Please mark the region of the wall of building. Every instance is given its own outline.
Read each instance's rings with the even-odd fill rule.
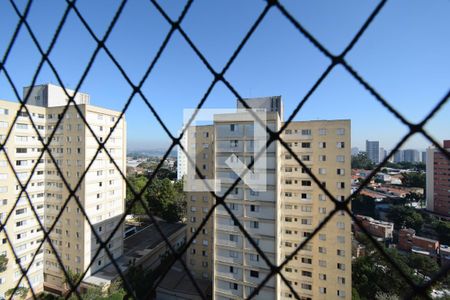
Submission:
[[[52,228],[49,238],[55,249],[55,253],[47,240],[34,258],[29,274],[35,292],[42,290],[44,284],[59,289],[63,288],[64,276],[55,255],[60,257],[65,268],[75,272],[85,272],[98,246],[97,241],[93,239],[91,229],[73,197],[65,208],[63,204],[70,194],[64,183],[62,175],[71,188],[75,188],[98,147],[91,134],[74,106],[70,106],[63,117],[64,107],[58,106],[47,107],[26,105],[40,134],[46,142],[51,138],[49,149],[56,162],[56,166],[47,151],[39,161],[43,146],[28,117],[23,113],[19,116],[6,145],[9,157],[22,183],[32,176],[26,190],[31,200],[30,206],[25,193],[20,198],[16,208],[12,209],[20,191],[19,184],[7,162],[4,153],[0,154],[1,173],[0,178],[0,197],[3,204],[0,208],[0,216],[3,222],[9,211],[12,211],[7,231],[23,265],[29,265],[43,238],[43,233],[33,215],[32,210],[36,211],[43,226],[47,229]],[[125,182],[103,150],[89,169],[75,194],[101,238],[105,240],[124,212]],[[88,105],[79,105],[81,111],[103,142],[120,113]],[[126,141],[125,120],[122,120],[106,144],[108,150],[118,165],[119,169],[125,174]],[[19,277],[18,267],[14,262],[14,258],[2,233],[3,242],[0,246],[0,252],[5,253],[9,260],[8,270],[0,274],[1,281],[0,294],[15,286]],[[0,138],[4,139],[19,107],[18,103],[0,101]],[[50,96],[42,105],[54,104],[64,100],[52,97],[62,97],[55,86],[38,86],[32,94],[45,93]],[[119,225],[119,230],[107,246],[116,258],[121,255],[123,250],[123,228]],[[102,250],[87,274],[109,263]],[[50,137],[59,118],[63,118],[54,135]],[[56,218],[60,213],[62,218],[54,225]],[[88,97],[80,100],[88,103]],[[58,167],[63,174],[59,175]]]

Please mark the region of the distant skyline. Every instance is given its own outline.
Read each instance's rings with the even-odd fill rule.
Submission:
[[[388,2],[346,59],[357,72],[410,121],[416,122],[422,119],[447,92],[449,87],[450,69],[450,17],[450,2],[445,0],[421,1],[398,0]],[[269,12],[225,75],[242,97],[281,95],[285,106],[285,120],[328,65],[329,61],[288,22],[275,8]],[[352,119],[352,146],[365,149],[365,140],[379,140],[383,148],[390,149],[409,130],[383,107],[341,67],[336,67],[319,87],[294,120]],[[176,31],[142,89],[173,135],[182,127],[183,109],[195,107],[214,78]],[[264,7],[265,1],[195,1],[181,25],[215,69],[220,70],[224,65]],[[106,45],[136,84],[141,78],[170,28],[149,1],[128,1]],[[329,1],[282,1],[288,10],[326,47],[333,53],[341,52],[379,2],[356,0],[345,2]],[[74,89],[96,45],[75,14],[71,12],[50,57],[67,87]],[[121,110],[132,90],[102,49],[80,90],[91,94],[91,104]],[[133,150],[164,148],[170,144],[168,137],[139,97],[135,97],[126,115],[128,126],[128,149]],[[19,91],[30,83],[40,58],[24,26],[5,65]],[[65,2],[44,0],[32,4],[28,21],[41,44],[46,50],[66,6]],[[77,7],[99,37],[103,35],[120,1],[77,1]],[[0,56],[2,58],[18,20],[10,4],[2,1],[0,5],[0,35],[4,42],[0,44]],[[437,141],[450,138],[450,105],[446,104],[426,128]],[[205,104],[205,108],[235,108],[235,96],[221,83],[215,86]],[[4,74],[0,71],[0,99],[17,100]],[[177,18],[186,1],[169,1],[160,3],[172,18]],[[425,149],[431,144],[417,135],[401,148]],[[49,67],[45,64],[36,83],[57,82]],[[18,4],[23,11],[25,2]]]

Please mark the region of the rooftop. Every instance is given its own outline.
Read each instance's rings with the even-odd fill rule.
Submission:
[[[116,260],[117,264],[122,272],[126,272],[130,266],[129,262],[148,254],[158,245],[164,242],[155,225],[156,224],[151,224],[134,234],[124,239],[124,252],[122,256]],[[84,282],[96,285],[108,284],[112,281],[119,275],[117,269],[113,264],[109,264],[94,274],[82,281]],[[167,238],[185,226],[185,224],[177,223],[168,223],[164,221],[158,221],[158,224],[162,232]]]

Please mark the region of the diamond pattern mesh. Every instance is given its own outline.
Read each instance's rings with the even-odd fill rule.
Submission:
[[[394,153],[414,134],[421,134],[450,160],[450,153],[431,137],[424,127],[431,118],[445,105],[450,96],[450,91],[439,101],[428,115],[420,123],[411,123],[404,117],[383,97],[346,61],[346,57],[387,2],[381,0],[341,54],[335,56],[322,44],[277,0],[269,0],[225,65],[221,70],[214,69],[210,63],[182,27],[182,23],[194,0],[188,0],[177,20],[172,19],[156,0],[149,1],[167,22],[170,29],[139,83],[133,81],[106,45],[107,40],[114,28],[128,1],[122,0],[104,35],[100,37],[96,35],[77,7],[76,1],[67,0],[67,6],[47,49],[42,47],[27,20],[33,0],[29,0],[22,12],[13,0],[9,0],[19,20],[0,63],[0,67],[20,104],[20,108],[16,115],[0,148],[21,187],[16,202],[1,224],[1,229],[4,233],[15,259],[19,258],[12,244],[11,235],[5,228],[20,198],[25,197],[40,228],[43,232],[43,239],[36,251],[36,255],[43,247],[46,242],[53,251],[58,262],[67,279],[70,290],[66,297],[74,296],[82,298],[78,288],[85,274],[77,280],[72,280],[49,236],[55,227],[69,201],[75,201],[100,245],[89,265],[91,266],[102,249],[106,253],[120,276],[125,279],[124,275],[108,248],[108,243],[124,221],[126,215],[135,203],[140,203],[171,252],[169,262],[170,266],[179,261],[199,294],[205,299],[206,297],[182,258],[185,252],[192,243],[218,206],[223,206],[247,239],[270,268],[270,272],[248,298],[252,299],[272,276],[278,275],[296,298],[301,299],[295,290],[281,272],[284,266],[315,236],[336,213],[343,211],[350,216],[384,258],[401,276],[410,287],[408,298],[419,296],[427,298],[427,289],[447,276],[450,265],[445,266],[422,285],[415,284],[392,257],[388,255],[354,216],[348,206],[349,202],[366,186]],[[216,84],[222,82],[244,107],[249,108],[233,85],[226,78],[226,73],[270,10],[277,10],[324,56],[330,60],[329,65],[299,102],[281,129],[275,132],[266,127],[268,135],[267,146],[278,141],[306,171],[313,180],[336,206],[313,232],[279,265],[274,265],[265,254],[224,201],[242,178],[238,178],[224,195],[220,196],[212,192],[215,202],[196,231],[180,250],[176,250],[166,237],[142,196],[146,188],[150,185],[171,151],[177,146],[187,154],[180,141],[185,132],[176,137],[171,133],[155,109],[156,103],[152,103],[141,90],[175,32],[179,33],[214,77],[198,104],[197,109],[201,109]],[[344,201],[339,201],[334,197],[281,137],[283,131],[295,117],[334,68],[340,64],[348,73],[394,116],[409,129],[408,133],[400,140],[385,159],[376,167],[355,192]],[[19,111],[28,112],[27,103],[31,90],[22,98],[5,65],[21,30],[25,30],[28,34],[39,52],[41,58],[30,85],[34,86],[44,64],[48,65],[69,100],[49,137],[44,140],[30,114],[28,116],[33,128],[42,144],[43,150],[32,169],[31,175],[36,169],[39,161],[46,154],[55,166],[69,194],[52,225],[46,229],[34,208],[27,190],[32,176],[25,180],[20,179],[14,165],[4,147],[19,116]],[[111,131],[103,141],[98,138],[71,95],[67,91],[58,71],[50,59],[50,54],[57,42],[69,14],[75,14],[96,44],[95,48],[74,91],[79,91],[100,51],[104,52],[132,89],[132,93],[127,100]],[[135,95],[139,95],[157,121],[170,138],[172,142],[144,188],[140,191],[133,188],[105,146],[129,107]],[[133,193],[134,199],[129,203],[123,216],[107,240],[101,240],[88,217],[76,192],[101,150],[106,153]],[[75,109],[98,144],[97,151],[76,185],[70,185],[49,147],[57,129],[70,106]],[[35,254],[27,268],[18,263],[22,275],[13,293],[19,289],[19,283],[25,280],[30,287],[32,286],[27,274],[36,256]],[[137,298],[134,292],[127,280],[123,280],[128,297]],[[165,275],[163,273],[153,286],[149,286],[148,296],[156,288]],[[188,156],[188,161],[195,169],[200,178],[204,177],[194,164],[192,159]],[[185,127],[190,125],[196,117],[195,112]],[[262,124],[257,115],[253,113],[253,117]],[[36,292],[31,288],[32,296],[36,298]],[[262,155],[261,151],[255,159]],[[247,166],[252,167],[253,162]]]

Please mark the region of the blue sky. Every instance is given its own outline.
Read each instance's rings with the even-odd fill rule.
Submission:
[[[397,0],[388,2],[356,46],[347,56],[348,63],[397,109],[411,121],[420,121],[445,94],[450,86],[450,17],[450,2],[446,0]],[[328,65],[329,61],[288,22],[277,10],[273,9],[268,14],[225,75],[242,97],[282,95],[285,106],[286,118]],[[348,118],[352,119],[352,144],[363,149],[365,140],[380,140],[381,146],[390,149],[408,130],[384,108],[341,67],[336,67],[297,116],[296,120]],[[172,132],[176,133],[181,128],[183,109],[195,107],[213,78],[179,33],[175,33],[142,90]],[[193,4],[181,25],[216,70],[222,68],[264,7],[264,1],[220,1],[198,0]],[[132,1],[128,2],[106,44],[133,81],[138,83],[169,30],[168,24],[148,1]],[[331,1],[281,1],[291,14],[326,47],[333,53],[341,52],[377,4],[377,1]],[[65,84],[71,88],[75,87],[96,45],[72,11],[50,56]],[[120,110],[131,93],[131,89],[105,53],[101,51],[80,90],[91,94],[91,104]],[[129,149],[140,149],[166,147],[169,143],[168,137],[139,97],[135,97],[127,113]],[[23,28],[6,63],[6,67],[18,88],[29,85],[40,58],[27,32]],[[64,1],[41,0],[33,2],[28,20],[42,47],[47,47],[65,8]],[[103,35],[118,5],[118,1],[80,1],[76,5],[99,37]],[[0,56],[4,53],[18,19],[8,1],[0,1]],[[450,137],[450,104],[447,104],[430,122],[426,129],[438,140]],[[235,97],[223,84],[218,83],[205,103],[205,108],[231,108],[235,106]],[[172,18],[177,18],[185,1],[170,0],[159,2]],[[0,76],[0,98],[15,100],[12,90],[1,71]],[[45,65],[38,77],[37,83],[57,82],[49,67]],[[430,144],[418,135],[409,140],[405,147],[424,149]],[[25,1],[18,1],[19,8],[23,9]]]

